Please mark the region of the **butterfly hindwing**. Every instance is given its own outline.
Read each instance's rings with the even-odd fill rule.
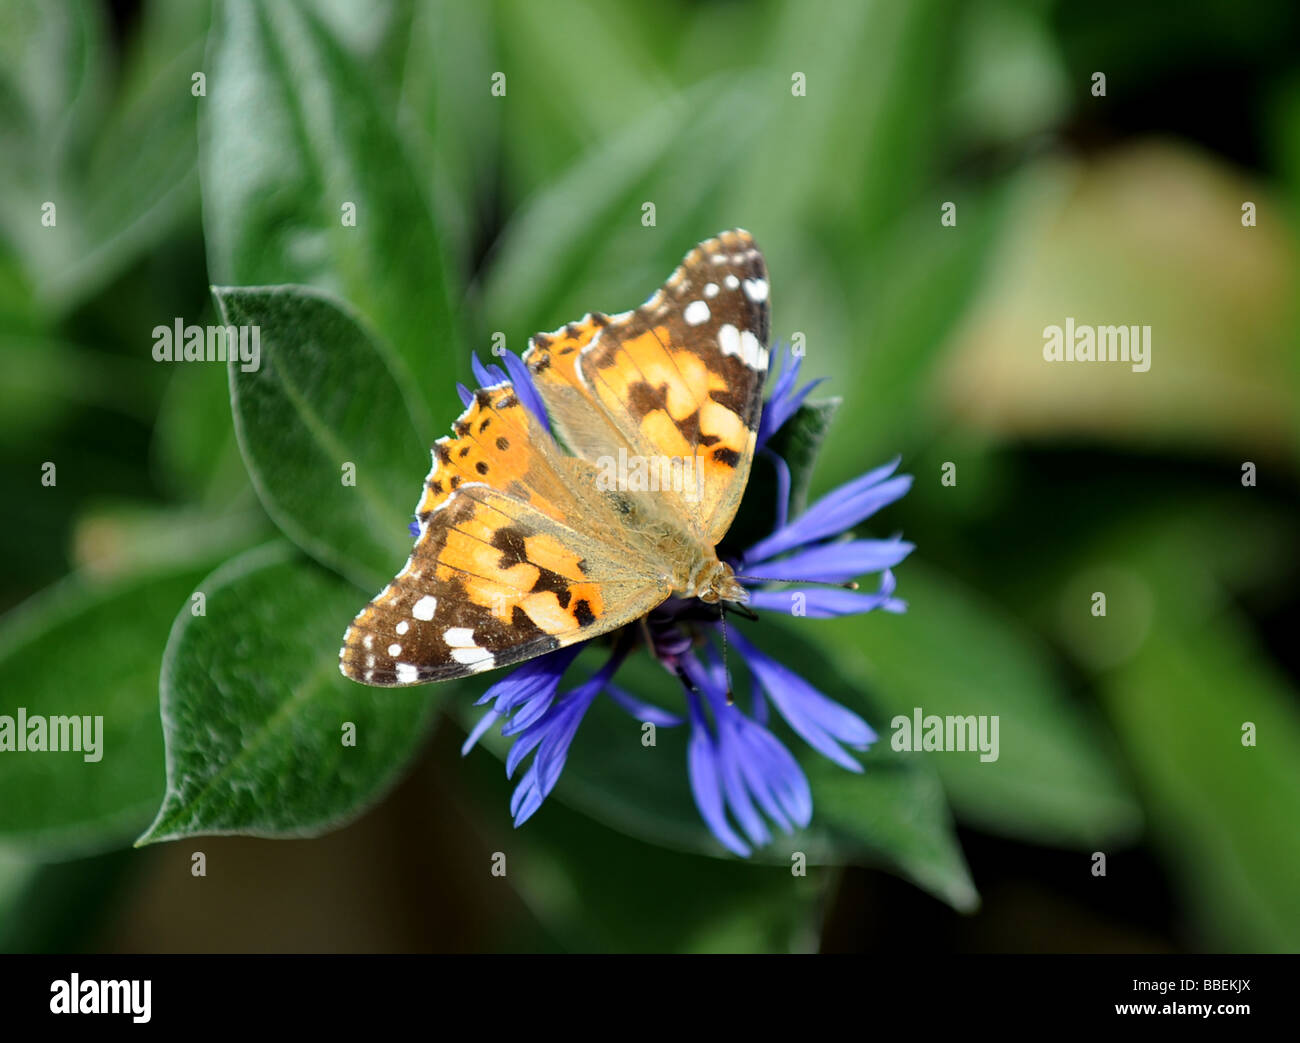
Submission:
[[[395,579],[356,618],[345,636],[340,665],[347,676],[370,685],[395,686],[451,679],[521,661],[606,632],[635,619],[663,601],[670,591],[649,567],[625,547],[607,545],[564,525],[531,505],[481,483],[462,484],[427,517],[409,561]]]

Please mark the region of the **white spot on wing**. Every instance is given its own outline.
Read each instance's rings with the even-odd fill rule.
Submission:
[[[718,330],[718,340],[719,346],[724,355],[734,355],[740,357],[745,364],[756,371],[765,371],[768,364],[768,353],[753,333],[747,330],[742,332],[737,330],[735,326],[726,323]]]
[[[704,287],[704,296],[709,299],[716,297],[719,291],[719,288],[716,283],[710,282]]]
[[[460,627],[453,627],[446,630],[443,636],[445,643],[451,647],[474,647],[475,643],[472,628]]]
[[[433,618],[437,603],[436,597],[429,595],[425,595],[416,602],[412,609],[412,616],[416,619],[424,621],[428,621]]]
[[[710,316],[710,309],[704,300],[695,300],[686,306],[683,312],[683,318],[689,325],[696,326],[706,322]]]
[[[452,648],[452,657],[459,663],[472,666],[483,663],[491,664],[494,659],[493,653],[481,647],[472,646],[470,647],[458,647]]]
[[[741,338],[736,327],[730,324],[725,324],[718,330],[718,343],[724,355],[741,355]]]
[[[733,274],[729,274],[724,278],[724,283],[728,289],[737,289],[739,285],[739,279]]]
[[[408,631],[410,625],[408,621],[402,620],[395,626],[396,633],[400,636],[404,636]]]
[[[402,646],[397,643],[393,643],[388,647],[387,652],[390,657],[395,657],[401,654]]]
[[[756,303],[766,300],[768,293],[768,282],[764,279],[746,279],[744,282],[744,290],[747,297],[752,301]]]
[[[744,331],[741,335],[741,355],[748,366],[757,371],[765,371],[768,364],[768,352],[750,331]]]
[[[414,665],[406,663],[396,663],[396,677],[399,683],[406,684],[415,683],[418,679],[418,670]]]

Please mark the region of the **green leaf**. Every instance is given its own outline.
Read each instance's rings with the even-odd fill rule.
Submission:
[[[868,249],[878,226],[925,185],[932,157],[941,141],[938,120],[917,115],[942,106],[956,24],[942,0],[918,0],[905,4],[832,4],[811,19],[798,3],[778,6],[760,63],[769,73],[756,95],[770,114],[764,137],[768,144],[737,170],[734,200],[746,212],[760,214],[773,230],[766,243],[779,256],[793,256],[811,224],[846,242],[854,239],[854,254]],[[806,95],[792,95],[792,75],[797,71],[806,74]]]
[[[501,124],[506,107],[488,91],[487,71],[505,68],[497,51],[495,10],[486,4],[416,4],[411,17],[400,86],[399,125],[412,150],[417,170],[432,188],[438,229],[451,244],[445,255],[458,259],[457,270],[472,270],[482,231],[496,224],[502,146]],[[482,90],[464,90],[467,83],[482,83]]]
[[[15,52],[3,68],[15,70],[12,81],[0,72],[0,141],[0,184],[9,203],[0,221],[10,219],[9,236],[25,260],[40,306],[58,313],[67,312],[106,284],[187,217],[198,218],[196,115],[199,100],[191,94],[191,74],[202,69],[203,38],[209,21],[207,2],[147,4],[116,83],[110,81],[99,58],[103,28],[95,4],[51,2],[34,5],[23,2],[7,5],[0,35]],[[57,225],[47,228],[39,221],[39,208],[46,200],[56,204]]]
[[[423,183],[414,174],[388,114],[382,112],[363,73],[315,15],[296,2],[269,3],[258,0],[226,0],[218,5],[209,50],[209,95],[200,120],[200,171],[210,271],[215,282],[244,285],[306,283],[337,293],[364,313],[396,351],[403,385],[413,381],[420,398],[429,402],[435,376],[431,346],[450,352],[453,374],[469,366],[458,349],[452,303],[455,297]],[[355,204],[355,227],[343,225],[344,205]]]
[[[0,846],[33,858],[55,859],[102,850],[127,842],[146,822],[160,795],[164,752],[157,720],[157,681],[168,626],[208,567],[192,565],[100,585],[76,574],[9,613],[0,624],[0,689],[8,694],[4,714],[13,718],[22,706],[29,717],[80,716],[103,719],[99,761],[87,761],[80,752],[0,752]]]
[[[39,863],[19,857],[0,848],[0,952],[20,951],[18,946],[12,943],[20,940],[21,931],[11,927],[22,915],[26,896],[39,876],[41,868]]]
[[[958,909],[969,910],[979,901],[955,837],[943,793],[929,766],[893,753],[883,741],[860,758],[866,771],[857,776],[824,762],[787,731],[782,740],[803,764],[813,786],[814,814],[810,828],[788,837],[774,829],[776,842],[756,854],[754,860],[789,864],[792,853],[803,852],[811,864],[852,862],[886,866]],[[614,828],[650,842],[691,852],[720,855],[725,851],[703,824],[690,793],[686,765],[688,728],[658,728],[654,747],[642,746],[642,726],[605,698],[598,698],[582,722],[554,797]],[[829,658],[813,634],[799,632],[766,614],[752,634],[765,648],[824,692],[880,725],[880,718],[863,707],[859,684],[845,680],[828,667]],[[616,681],[643,698],[683,713],[679,682],[644,655],[633,655],[620,671]],[[605,653],[597,649],[579,658],[577,676],[587,664],[594,666]],[[490,734],[482,741],[502,756],[510,743]],[[739,675],[739,663],[732,659],[733,678]]]
[[[833,870],[810,865],[805,876],[794,876],[787,865],[751,865],[668,849],[612,831],[557,801],[516,831],[501,810],[508,806],[511,785],[490,758],[470,756],[464,766],[473,812],[487,849],[504,853],[508,860],[507,880],[529,909],[565,950],[580,952],[805,952],[817,946],[817,920]],[[659,903],[645,900],[649,895],[674,895],[674,915],[666,918]]]
[[[272,530],[250,490],[245,497],[216,509],[196,507],[161,508],[132,501],[103,500],[82,513],[77,520],[73,538],[79,566],[100,577],[148,574],[200,564],[210,565],[267,540]]]
[[[84,201],[75,171],[103,106],[105,71],[103,58],[104,14],[96,5],[59,0],[15,0],[0,7],[0,193],[6,204],[0,211],[0,239],[7,240],[22,266],[35,297],[41,297],[46,281],[85,249],[81,209]],[[55,204],[55,225],[44,225],[42,208],[46,202]]]
[[[473,90],[457,89],[456,95],[475,94],[481,86],[486,97],[489,72],[503,69],[507,75],[507,96],[489,99],[502,111],[505,170],[513,196],[524,199],[562,175],[575,153],[613,128],[624,127],[673,101],[672,85],[664,67],[672,52],[665,43],[678,43],[681,22],[666,10],[568,0],[541,5],[524,0],[500,0],[495,6],[500,61],[474,70]],[[581,48],[580,75],[558,75],[552,63],[536,60],[537,55],[575,55],[575,44]]]
[[[202,100],[192,95],[192,73],[202,70],[204,38],[208,28],[210,6],[205,2],[174,4],[156,2],[146,5],[139,33],[126,56],[122,79],[85,163],[76,169],[83,209],[78,215],[86,247],[50,274],[45,292],[65,308],[84,299],[104,286],[125,267],[164,238],[183,221],[192,219],[196,227],[199,215],[198,155],[196,134],[197,112]]]
[[[285,544],[270,544],[229,561],[199,585],[206,596],[206,615],[180,614],[170,635],[161,678],[162,712],[166,744],[167,792],[154,822],[137,843],[142,844],[200,834],[237,833],[264,836],[299,836],[323,832],[356,815],[380,797],[418,748],[428,729],[438,690],[392,691],[358,685],[341,677],[337,652],[344,630],[363,600],[356,590],[329,573],[301,559]],[[346,744],[347,726],[355,725],[355,745]]]
[[[1153,834],[1208,946],[1236,951],[1295,952],[1300,945],[1300,832],[1300,721],[1295,687],[1270,664],[1268,655],[1204,568],[1199,545],[1164,523],[1156,532],[1134,536],[1127,524],[1111,562],[1109,616],[1129,622],[1115,638],[1130,650],[1127,659],[1101,677],[1102,697],[1132,762]],[[1243,742],[1247,722],[1254,727],[1255,745]]]
[[[911,718],[916,707],[926,715],[987,715],[999,718],[998,759],[985,762],[977,752],[910,753],[909,758],[934,762],[957,815],[980,828],[1034,842],[1084,847],[1132,838],[1141,817],[1098,722],[1067,699],[1043,652],[1005,615],[974,593],[941,576],[913,557],[897,570],[898,595],[908,602],[908,612],[897,616],[878,613],[820,621],[840,670],[867,682],[888,714]],[[888,728],[879,727],[888,742]]]
[[[158,407],[150,451],[151,458],[165,487],[176,494],[217,507],[252,490],[234,432],[228,374],[216,366],[182,365],[175,367]]]
[[[393,576],[412,546],[408,525],[431,462],[416,430],[410,398],[391,372],[386,352],[343,307],[320,292],[301,287],[214,288],[223,323],[260,328],[260,365],[247,372],[240,363],[229,368],[232,406],[240,448],[257,492],[272,519],[302,549],[365,587],[374,589]]]
[[[761,135],[762,118],[736,119],[738,110],[754,115],[751,101],[758,77],[732,72],[700,84],[590,147],[565,173],[537,195],[505,231],[483,290],[483,313],[491,318],[491,328],[522,335],[553,327],[595,308],[615,312],[644,300],[650,288],[658,286],[692,246],[709,234],[751,220],[754,214],[732,208],[729,193],[737,168]],[[642,202],[656,202],[656,226],[641,226]]]
[[[870,252],[855,257],[856,284],[870,287],[870,304],[854,317],[852,332],[830,347],[835,357],[828,386],[842,391],[853,409],[854,423],[837,428],[829,440],[824,465],[833,473],[860,472],[863,456],[886,458],[914,444],[931,445],[936,415],[928,396],[933,395],[938,362],[949,345],[954,328],[968,312],[971,299],[987,275],[989,254],[1004,222],[1004,194],[962,186],[961,232],[941,225],[930,198],[904,212],[878,234]]]

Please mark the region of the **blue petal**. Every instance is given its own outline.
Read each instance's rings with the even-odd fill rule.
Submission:
[[[549,722],[547,734],[538,750],[534,763],[538,773],[539,783],[544,796],[550,792],[558,781],[567,758],[567,753],[575,734],[592,702],[600,690],[603,683],[589,682],[565,698],[562,704],[557,706],[554,720]]]
[[[807,826],[811,819],[812,807],[811,791],[805,775],[795,759],[780,741],[764,727],[753,724],[741,730],[739,738],[747,752],[743,762],[750,774],[751,788],[770,816],[787,832],[791,831],[791,822],[801,827]]]
[[[841,583],[861,575],[895,567],[914,550],[914,544],[896,537],[888,540],[854,540],[819,545],[801,550],[786,558],[741,570],[748,579],[770,578],[776,581]]]
[[[688,774],[695,803],[708,828],[724,846],[741,857],[748,857],[750,849],[731,827],[725,815],[715,744],[710,735],[696,696],[692,693],[687,693],[692,728],[688,748]]]
[[[898,466],[896,459],[890,463],[844,485],[828,494],[811,506],[796,520],[752,547],[743,556],[749,566],[801,545],[841,533],[903,496],[911,486],[912,476],[900,476],[887,481],[883,480]]]
[[[744,716],[736,706],[727,706],[723,698],[710,690],[708,694],[717,730],[717,761],[727,804],[751,842],[757,847],[770,843],[771,835],[754,805],[747,784],[748,780],[742,764],[742,755],[737,736]]]
[[[417,521],[408,522],[408,530],[412,538],[418,538],[420,534],[420,523]]]
[[[474,401],[474,393],[467,387],[463,384],[458,382],[456,386],[458,395],[460,398],[464,407],[468,408]]]
[[[804,827],[811,819],[812,808],[810,788],[801,768],[786,748],[766,727],[767,705],[759,685],[753,687],[756,718],[761,714],[761,720],[752,720],[735,710],[724,716],[720,710],[726,710],[724,697],[725,683],[724,667],[715,647],[708,644],[706,653],[713,668],[711,676],[715,688],[706,689],[714,709],[715,720],[732,725],[739,748],[738,758],[749,782],[750,790],[772,817],[787,832],[791,831],[786,815]],[[779,806],[772,806],[773,796]]]
[[[505,352],[500,356],[516,393],[524,405],[547,431],[551,433],[551,427],[545,407],[527,366],[513,353]]]
[[[536,790],[538,807],[558,781],[567,757],[568,749],[585,714],[599,690],[599,684],[588,682],[569,693],[553,707],[547,717],[535,724],[520,736],[507,758],[507,770],[510,775],[523,757],[532,749],[537,748],[537,755],[516,791],[515,798],[519,798],[520,791],[530,787]],[[516,825],[521,823],[512,801],[512,813],[516,814]]]
[[[747,563],[760,562],[798,546],[838,535],[904,495],[911,486],[911,475],[902,475],[888,481],[883,481],[898,465],[898,459],[882,466],[828,493],[791,523],[753,546],[744,554]]]
[[[756,448],[761,448],[797,411],[809,394],[824,381],[824,377],[810,382],[792,394],[778,401],[772,402],[760,420],[760,428],[756,438]]]
[[[500,366],[493,364],[484,366],[479,360],[475,352],[471,356],[471,365],[476,379],[482,388],[494,388],[506,383],[510,380]]]
[[[516,738],[507,756],[505,767],[507,778],[513,777],[514,773],[520,764],[541,742],[545,735],[544,729],[536,728]]]
[[[532,696],[520,704],[508,723],[502,729],[503,736],[511,736],[521,733],[543,716],[554,702],[554,690],[544,690]]]
[[[528,752],[536,751],[533,761],[512,796],[511,809],[517,827],[535,812],[557,783],[567,759],[568,749],[590,705],[621,664],[625,653],[615,653],[590,679],[557,700],[520,732],[507,757],[507,775],[511,776]]]
[[[787,463],[780,455],[770,451],[764,451],[765,457],[772,461],[775,469],[777,485],[776,519],[773,531],[778,531],[787,526],[790,494],[792,482],[790,469]]]
[[[536,766],[529,769],[512,795],[509,809],[514,819],[515,828],[521,827],[539,808],[545,799],[538,786]]]
[[[756,450],[762,449],[773,434],[782,427],[797,410],[807,396],[822,380],[813,381],[796,391],[794,389],[804,357],[793,355],[788,345],[782,344],[774,354],[775,358],[773,373],[779,372],[763,410],[756,438]]]
[[[496,700],[496,710],[503,714],[509,713],[517,706],[549,688],[553,693],[563,675],[587,642],[581,642],[555,651],[526,662],[496,682],[476,701],[477,706]]]
[[[488,710],[470,733],[460,750],[463,756],[468,754],[481,736],[489,730],[492,725],[501,715],[494,710]]]
[[[906,603],[891,596],[896,587],[896,580],[891,570],[886,569],[882,574],[880,588],[875,594],[823,588],[793,588],[777,591],[757,591],[750,594],[749,607],[759,610],[792,613],[793,605],[792,595],[802,595],[801,615],[811,618],[826,618],[870,612],[877,609],[894,613],[906,611]]]
[[[675,727],[685,723],[686,718],[679,715],[672,714],[655,705],[641,700],[613,684],[607,684],[606,693],[623,709],[634,718],[643,722],[649,722],[662,727]]]
[[[762,653],[741,634],[732,635],[733,644],[741,651],[755,676],[786,721],[810,746],[848,770],[861,772],[861,765],[841,748],[836,740],[858,749],[866,749],[876,738],[876,734],[861,717],[822,694],[797,674]]]

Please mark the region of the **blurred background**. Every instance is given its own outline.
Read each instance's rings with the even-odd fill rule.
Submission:
[[[0,947],[12,951],[1295,951],[1300,948],[1300,673],[1297,205],[1300,200],[1300,8],[1285,0],[1178,5],[1000,0],[885,2],[490,3],[0,0],[0,475],[6,564],[0,582],[0,714],[21,706],[118,707],[141,721],[110,805],[78,759],[0,754]],[[643,299],[698,240],[733,225],[750,228],[768,256],[776,337],[803,339],[806,371],[844,401],[813,478],[822,491],[898,453],[917,484],[887,518],[919,547],[897,573],[907,616],[837,621],[818,631],[820,654],[870,699],[878,732],[893,712],[999,713],[1000,761],[931,753],[973,889],[959,894],[882,863],[790,869],[707,857],[555,799],[519,833],[509,829],[507,784],[491,756],[460,757],[462,705],[449,705],[397,787],[353,823],[315,840],[206,837],[132,850],[164,794],[157,674],[172,622],[196,583],[224,560],[275,535],[239,457],[223,368],[151,361],[155,325],[216,322],[209,284],[310,283],[338,292],[406,347],[440,430],[459,412],[453,385],[502,330],[511,348],[590,310],[620,311]],[[1151,325],[1152,367],[1044,363],[1043,328],[1069,318],[1098,325]],[[339,244],[339,185],[389,232],[369,251]],[[519,867],[498,879],[486,867],[504,844]],[[190,875],[195,850],[207,854],[208,876]],[[57,485],[41,485],[43,462],[57,461]]]

